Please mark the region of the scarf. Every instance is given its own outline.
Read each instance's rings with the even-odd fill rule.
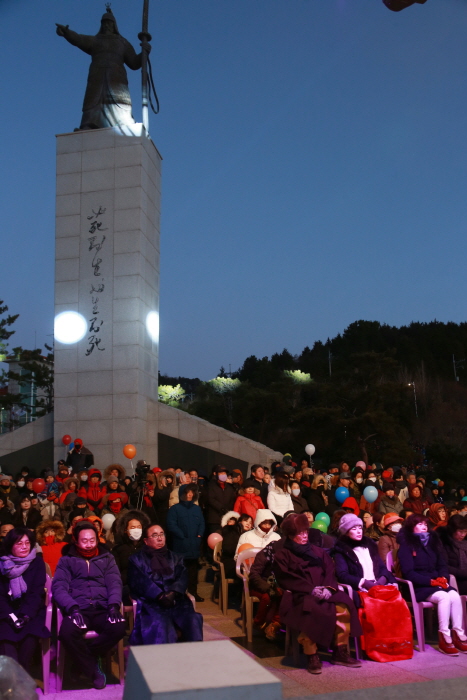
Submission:
[[[319,567],[324,570],[324,564],[323,560],[317,557],[313,554],[311,546],[309,542],[305,544],[301,545],[295,542],[292,539],[288,538],[283,546],[294,554],[309,563],[313,566]]]
[[[121,510],[123,506],[122,502],[108,501],[108,506],[112,513],[119,513]]]
[[[429,532],[422,532],[418,533],[413,533],[420,538],[421,543],[423,546],[427,546],[428,542],[429,542],[430,534]]]
[[[151,570],[158,577],[162,578],[171,576],[173,573],[173,568],[172,563],[169,559],[169,551],[166,545],[158,550],[146,546],[147,550],[151,558]]]
[[[11,554],[0,557],[0,573],[10,579],[10,592],[12,599],[19,599],[27,590],[27,585],[22,576],[36,556],[36,550],[32,549],[30,553],[25,557],[16,557]]]
[[[75,544],[76,550],[79,555],[85,559],[90,559],[98,555],[99,551],[98,546],[97,546],[92,550],[88,551],[88,550],[81,549],[77,544]]]

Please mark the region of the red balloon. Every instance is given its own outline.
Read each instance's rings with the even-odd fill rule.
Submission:
[[[39,478],[35,478],[32,484],[32,488],[36,494],[40,493],[44,490],[46,485],[44,479]]]
[[[132,459],[136,454],[136,450],[135,446],[131,444],[128,444],[124,446],[123,451],[124,456],[128,458],[128,459]]]
[[[71,443],[72,439],[70,435],[67,434],[62,437],[62,443],[67,446],[68,445]]]
[[[214,549],[217,543],[222,541],[223,537],[218,533],[211,533],[208,538],[207,540],[208,546],[212,549]]]

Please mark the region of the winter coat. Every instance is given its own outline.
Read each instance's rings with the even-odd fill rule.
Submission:
[[[262,501],[266,506],[269,489],[269,485],[265,483],[254,478],[254,476],[251,476],[243,482],[243,489],[248,488],[246,487],[252,486],[259,491],[259,495]]]
[[[200,507],[192,501],[182,500],[170,508],[168,513],[166,522],[168,531],[172,536],[172,551],[182,555],[186,559],[197,559],[200,554],[200,548],[205,528],[204,518]]]
[[[280,539],[280,535],[275,531],[277,527],[277,522],[275,517],[271,511],[267,509],[260,509],[257,513],[254,523],[254,529],[243,533],[239,538],[235,555],[235,559],[237,556],[239,547],[244,544],[249,544],[253,547],[262,549],[267,546],[270,542]],[[268,533],[264,533],[258,526],[265,520],[271,520],[275,523]]]
[[[398,534],[397,540],[399,544],[398,556],[403,578],[412,581],[415,592],[416,600],[420,602],[424,601],[432,594],[443,589],[439,587],[434,587],[430,585],[431,580],[441,577],[445,577],[449,583],[449,570],[439,537],[436,532],[431,532],[427,546],[423,545],[420,538],[416,534],[406,533],[403,528]],[[453,590],[450,586],[447,590]]]
[[[103,477],[106,481],[110,475],[110,471],[117,470],[118,472],[118,477],[119,481],[123,481],[126,475],[126,472],[123,466],[117,463],[115,463],[107,466],[103,473]]]
[[[233,510],[240,514],[249,514],[254,520],[258,509],[264,509],[265,506],[259,495],[260,491],[256,488],[254,494],[248,494],[244,493],[244,489],[239,489],[239,495],[235,501]]]
[[[16,600],[12,600],[9,594],[10,584],[10,578],[0,574],[0,641],[19,642],[29,635],[41,638],[47,638],[51,635],[45,626],[46,610],[44,596],[44,589],[46,578],[45,564],[41,556],[37,554],[22,575],[27,587],[26,593]],[[11,624],[9,616],[12,612],[18,617],[27,615],[31,620],[19,631]]]
[[[348,607],[351,617],[351,636],[358,636],[362,633],[356,609],[348,595],[339,590],[332,560],[326,552],[314,545],[309,545],[314,562],[296,553],[293,548],[294,543],[287,539],[282,549],[276,552],[272,568],[279,587],[284,590],[279,611],[281,620],[292,628],[305,632],[313,641],[327,650],[332,646],[336,625],[336,604],[342,604]],[[316,586],[326,586],[334,592],[328,600],[318,601],[311,593]]]
[[[374,575],[374,580],[377,580],[384,575],[387,583],[395,583],[396,580],[393,574],[389,571],[379,555],[377,544],[371,539],[365,536],[360,541],[356,541],[344,536],[337,540],[331,553],[335,563],[336,573],[339,582],[351,586],[354,591],[354,601],[358,608],[360,605],[360,599],[358,593],[360,582],[364,578],[362,565],[354,551],[354,547],[366,547],[369,551],[373,565]]]
[[[23,518],[23,514],[18,507],[12,519],[12,522],[15,527],[25,527],[34,531],[38,525],[42,522],[42,518],[40,512],[33,507],[31,507],[28,512],[26,523],[25,524]]]
[[[275,486],[273,489],[269,491],[267,501],[267,507],[276,515],[282,518],[287,511],[294,511],[294,506],[290,494]]]
[[[63,541],[65,536],[65,529],[62,523],[57,520],[47,520],[41,522],[39,526],[36,529],[36,536],[38,544],[42,547],[42,554],[45,564],[48,564],[50,568],[52,576],[54,576],[57,564],[62,554],[62,551],[66,543]],[[55,534],[55,542],[52,544],[47,544],[45,540],[45,530],[52,529]]]
[[[402,504],[397,496],[395,496],[392,499],[385,495],[384,495],[381,500],[379,504],[379,512],[384,514],[391,513],[395,513],[399,514],[403,508],[403,504]]]
[[[399,545],[397,541],[397,533],[391,531],[387,529],[385,529],[377,544],[378,548],[378,552],[383,562],[386,564],[386,560],[388,552],[393,552],[393,560],[396,564],[396,554],[399,548]]]
[[[74,448],[68,452],[66,460],[66,466],[71,466],[73,473],[88,469],[93,466],[94,462],[93,454],[89,450],[83,446],[78,453]]]
[[[293,506],[295,513],[300,514],[304,512],[309,510],[308,504],[304,497],[300,495],[301,496],[295,496],[291,493],[291,498]]]
[[[422,498],[412,498],[410,499],[406,499],[403,504],[403,509],[411,511],[416,514],[423,514],[423,512],[429,508],[430,503],[429,505],[428,501]]]
[[[455,577],[457,582],[460,595],[467,595],[467,568],[461,564],[461,552],[459,547],[447,528],[440,528],[436,531],[440,538],[448,565],[449,573]]]
[[[128,535],[124,533],[120,542],[113,547],[112,552],[122,579],[122,583],[125,587],[127,584],[127,576],[130,557],[140,551],[144,545],[144,541],[142,538],[136,541],[130,539]]]
[[[319,512],[324,512],[328,513],[328,506],[326,506],[323,496],[323,494],[329,495],[329,491],[323,491],[316,489],[311,488],[306,491],[305,496],[310,510],[315,517]]]
[[[98,544],[98,554],[94,557],[87,560],[79,555],[74,544],[70,544],[64,550],[61,558],[58,563],[52,585],[53,598],[63,613],[68,613],[73,606],[78,605],[81,609],[93,606],[104,608],[114,605],[120,606],[122,599],[122,580],[113,555],[102,545]]]
[[[232,485],[224,482],[223,488],[217,480],[210,481],[206,490],[206,497],[207,515],[206,520],[209,525],[219,525],[224,514],[233,509],[234,504],[236,500],[236,491]]]
[[[249,586],[250,590],[262,593],[268,593],[270,589],[270,584],[268,580],[273,573],[273,565],[276,553],[284,547],[286,536],[280,539],[272,542],[259,552],[257,554],[250,569],[249,580]]]
[[[174,643],[178,641],[177,629],[182,631],[184,641],[202,641],[202,615],[194,611],[191,601],[186,595],[188,578],[182,555],[166,550],[165,557],[154,553],[158,551],[145,546],[129,559],[128,582],[131,597],[137,601],[137,612],[132,633],[129,640],[131,645]],[[164,608],[156,600],[161,594],[173,591],[177,594],[173,608]]]

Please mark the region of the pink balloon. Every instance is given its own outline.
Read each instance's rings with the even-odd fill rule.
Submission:
[[[216,533],[211,533],[208,538],[207,540],[208,546],[212,549],[214,549],[217,543],[222,541],[224,539],[223,538],[220,534]]]
[[[365,470],[366,468],[366,463],[364,461],[360,460],[361,461],[357,461],[355,466],[361,468]]]

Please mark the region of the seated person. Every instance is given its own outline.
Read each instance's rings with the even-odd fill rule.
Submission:
[[[98,531],[91,522],[82,519],[73,528],[73,542],[65,548],[58,563],[52,585],[53,598],[63,614],[63,619],[59,633],[59,639],[70,655],[78,664],[80,668],[92,681],[95,689],[103,689],[106,684],[106,678],[98,661],[99,656],[103,656],[115,646],[125,634],[125,623],[120,613],[120,607],[122,599],[122,581],[114,558],[107,548],[98,543]],[[85,640],[84,635],[89,629],[98,633],[97,637]]]
[[[22,495],[20,499],[15,515],[13,516],[12,523],[17,527],[26,527],[31,530],[34,530],[42,522],[42,518],[39,512],[32,507],[31,497],[28,495]]]
[[[116,543],[112,549],[112,553],[115,559],[122,578],[123,590],[123,601],[124,605],[132,605],[129,593],[127,578],[129,558],[144,546],[142,535],[144,528],[150,524],[149,518],[140,510],[134,509],[128,512],[114,522],[115,530],[115,541]]]
[[[450,575],[455,575],[460,595],[467,595],[467,518],[457,514],[451,517],[448,522],[447,526],[438,530],[446,556]]]
[[[237,558],[239,551],[243,544],[247,544],[254,548],[258,548],[263,549],[272,541],[280,539],[280,535],[275,531],[277,528],[277,521],[270,509],[258,509],[254,524],[254,529],[247,531],[240,536],[237,546],[235,555],[235,559]]]
[[[65,529],[61,521],[57,520],[46,520],[39,524],[36,529],[37,542],[41,546],[44,563],[50,567],[50,572],[52,577],[54,576],[57,564],[62,554],[62,550],[67,545],[64,541],[65,533]]]
[[[191,601],[186,594],[188,582],[188,574],[183,562],[183,555],[168,551],[164,530],[158,525],[150,525],[143,530],[144,548],[129,558],[128,575],[128,584],[131,597],[137,601],[137,611],[132,632],[129,641],[131,645],[163,644],[181,641],[190,642],[203,641],[203,616],[195,612]]]
[[[360,667],[361,663],[350,656],[348,649],[349,635],[356,636],[362,634],[355,607],[346,593],[339,591],[333,563],[330,557],[324,550],[308,542],[308,520],[304,514],[291,514],[282,522],[282,530],[285,537],[284,547],[276,552],[272,568],[279,586],[283,591],[280,613],[281,620],[292,628],[299,631],[298,640],[308,658],[307,672],[314,674],[321,673],[322,665],[318,653],[318,645],[327,650],[332,646],[333,651],[331,663],[352,668]]]
[[[363,521],[353,514],[346,514],[341,519],[339,525],[339,536],[331,553],[335,563],[337,581],[351,586],[354,591],[354,601],[357,607],[361,606],[358,591],[366,591],[376,585],[384,585],[396,583],[394,575],[388,571],[379,554],[377,543],[363,534]]]
[[[46,578],[44,561],[35,548],[35,535],[26,527],[17,527],[10,530],[2,542],[2,554],[0,558],[0,654],[13,658],[28,672],[39,638],[47,638],[51,635],[45,625],[46,610],[44,599],[44,589]]]
[[[403,577],[408,580],[412,581],[417,602],[428,601],[437,605],[438,619],[438,641],[439,651],[448,655],[458,655],[459,651],[467,653],[467,637],[464,628],[462,603],[458,592],[449,585],[449,570],[441,543],[437,532],[428,532],[428,519],[422,515],[415,513],[405,521],[398,538],[400,544],[398,555]]]

